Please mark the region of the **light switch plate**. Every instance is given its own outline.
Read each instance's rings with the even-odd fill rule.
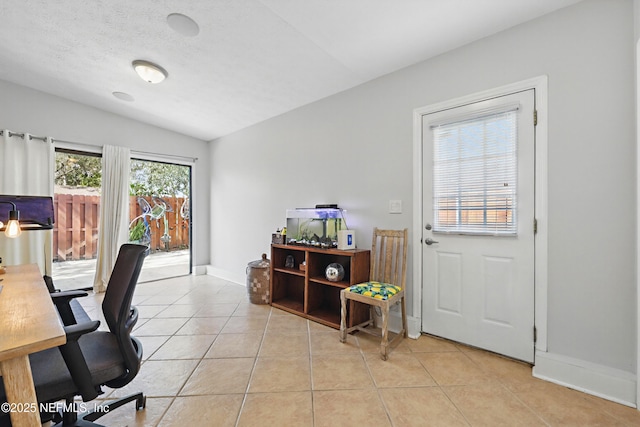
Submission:
[[[402,201],[400,200],[390,200],[389,203],[389,213],[394,214],[398,214],[402,213]]]

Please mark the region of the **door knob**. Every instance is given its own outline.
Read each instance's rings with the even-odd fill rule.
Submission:
[[[426,244],[428,245],[432,245],[434,243],[438,243],[438,241],[436,241],[430,238],[426,238],[425,241]]]

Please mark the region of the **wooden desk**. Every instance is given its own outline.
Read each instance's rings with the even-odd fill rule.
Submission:
[[[6,266],[6,274],[0,275],[2,288],[0,295],[0,373],[2,374],[8,402],[16,406],[27,404],[29,411],[16,412],[12,411],[10,414],[13,427],[28,426],[40,426],[41,422],[37,405],[37,400],[28,355],[49,348],[64,344],[66,340],[64,329],[37,265]]]

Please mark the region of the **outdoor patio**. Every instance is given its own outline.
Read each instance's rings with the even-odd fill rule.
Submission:
[[[190,258],[189,249],[181,250],[168,252],[160,251],[151,254],[145,259],[142,271],[139,279],[139,283],[149,282],[173,277],[189,275],[189,262]],[[53,262],[52,276],[56,287],[62,290],[92,287],[96,268],[96,259],[88,260]]]

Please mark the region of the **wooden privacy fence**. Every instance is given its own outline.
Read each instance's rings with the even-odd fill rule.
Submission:
[[[165,219],[161,217],[157,219],[151,219],[148,215],[146,218],[149,223],[151,238],[150,247],[152,251],[160,251],[184,249],[189,247],[189,220],[182,218],[180,212],[185,199],[181,197],[174,198],[168,197],[161,198],[168,206],[165,213],[168,229],[166,233],[171,238],[167,246],[161,237],[165,234]],[[143,213],[142,209],[139,205],[137,196],[131,196],[129,201],[130,207],[130,222]],[[154,207],[155,203],[151,197],[142,197],[148,202],[149,206]]]
[[[66,194],[54,194],[54,210],[55,220],[53,232],[53,252],[55,261],[64,261],[90,259],[97,257],[97,248],[100,196],[96,195]],[[167,234],[170,238],[167,246],[161,237],[165,234],[165,222],[163,217],[153,219],[147,216],[151,237],[150,250],[155,251],[172,250],[188,248],[189,244],[189,220],[181,217],[180,210],[185,198],[162,198],[171,208],[165,213],[168,227]],[[130,221],[142,214],[142,208],[138,205],[137,196],[130,196]],[[152,197],[143,197],[152,208],[154,204]]]

